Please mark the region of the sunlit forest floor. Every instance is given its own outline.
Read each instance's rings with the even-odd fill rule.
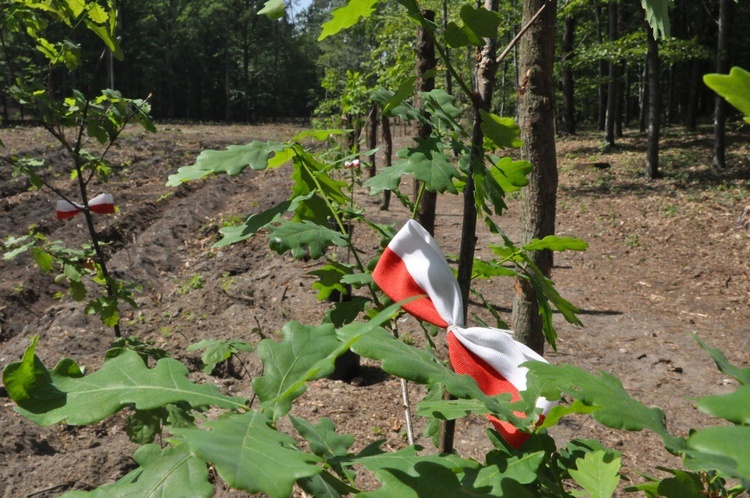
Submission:
[[[580,308],[584,328],[571,327],[557,315],[558,352],[548,351],[549,361],[615,374],[635,399],[664,408],[672,431],[681,435],[712,421],[694,408],[693,397],[731,391],[736,382],[720,374],[691,337],[691,332],[723,350],[734,363],[747,367],[750,342],[750,232],[737,219],[750,200],[750,134],[731,130],[729,136],[727,171],[710,171],[711,136],[708,128],[690,135],[678,127],[666,127],[661,145],[662,180],[645,180],[645,136],[628,131],[615,148],[602,148],[602,135],[593,132],[560,139],[557,146],[559,162],[558,234],[581,237],[591,245],[586,252],[558,254],[552,276],[561,294]],[[192,379],[214,382],[228,393],[251,397],[250,380],[262,370],[253,354],[240,354],[240,362],[222,366],[210,378],[200,371],[200,352],[185,352],[186,346],[206,338],[235,338],[257,344],[262,335],[273,336],[287,320],[318,323],[328,304],[318,302],[311,288],[316,261],[296,261],[270,251],[262,235],[228,248],[212,249],[220,227],[239,222],[245,216],[268,208],[289,197],[289,168],[200,180],[175,189],[164,187],[168,175],[193,162],[199,151],[260,139],[284,140],[300,131],[293,125],[245,126],[163,124],[154,136],[129,127],[110,157],[116,168],[109,185],[94,189],[113,193],[119,212],[99,221],[114,273],[142,285],[138,309],[126,311],[122,330],[154,343],[189,365]],[[0,390],[0,497],[55,496],[68,489],[88,489],[117,479],[135,467],[123,414],[91,427],[55,426],[41,429],[15,414],[4,390]],[[40,334],[38,353],[49,368],[65,355],[92,371],[98,369],[112,337],[96,318],[82,314],[82,305],[57,295],[64,290],[26,258],[0,262],[0,368],[20,358],[31,334]],[[331,417],[340,431],[356,436],[354,451],[385,437],[387,449],[405,446],[399,382],[383,373],[377,364],[365,361],[359,378],[351,383],[322,379],[311,384],[292,412],[296,417]],[[31,225],[51,239],[79,245],[85,237],[81,220],[61,221],[54,219],[55,196],[48,191],[28,191],[29,183],[0,171],[0,237],[25,234]],[[626,433],[602,428],[589,417],[569,418],[550,432],[562,444],[571,437],[594,438],[623,453],[624,476],[636,483],[644,480],[637,473],[657,474],[656,465],[679,465],[654,434]],[[25,127],[2,130],[3,154],[44,156],[57,174],[54,184],[72,194],[63,156],[41,129]],[[446,195],[438,201],[436,238],[446,254],[458,253],[461,201]],[[485,420],[470,418],[458,424],[457,451],[467,456],[481,459],[488,449]],[[355,198],[374,220],[401,225],[410,215],[395,199],[389,211],[380,210],[380,199],[358,188]],[[496,279],[476,284],[487,300],[509,321],[513,281]],[[508,211],[498,220],[511,238],[519,239],[520,195],[510,194]],[[353,233],[357,244],[366,254],[375,252],[379,241],[363,227]],[[422,332],[412,318],[400,324],[402,336],[419,344]],[[497,240],[482,232],[477,257],[491,257],[486,245]],[[425,423],[416,419],[417,442],[433,452],[431,440],[421,436]],[[216,496],[243,496],[226,488],[217,477]],[[420,386],[410,386],[414,403],[424,393]],[[362,487],[375,486],[371,476],[361,476]],[[396,145],[409,145],[399,133]],[[489,323],[489,313],[476,312]]]

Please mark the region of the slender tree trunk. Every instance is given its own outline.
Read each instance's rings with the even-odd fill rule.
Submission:
[[[390,167],[392,164],[392,155],[393,145],[390,122],[390,119],[381,112],[381,126],[384,149],[384,159],[385,167]],[[391,190],[384,190],[384,197],[380,209],[383,210],[388,210],[390,202],[391,194]]]
[[[415,88],[416,93],[414,101],[415,107],[424,111],[423,103],[420,96],[420,92],[431,92],[435,86],[434,76],[425,77],[426,72],[436,69],[435,47],[431,36],[423,28],[419,26],[416,47],[417,60],[416,67],[416,74],[418,79]],[[419,203],[417,214],[417,220],[428,232],[434,235],[435,215],[437,193],[424,191],[419,198],[420,182],[414,181],[414,201]],[[415,136],[421,139],[428,139],[432,132],[432,126],[428,123],[417,122],[414,132]],[[428,21],[434,22],[436,12],[427,10],[422,13]]]
[[[649,89],[648,84],[648,57],[643,67],[640,77],[639,114],[639,133],[645,133],[646,129],[646,126],[648,110]]]
[[[714,114],[714,136],[712,166],[715,169],[722,169],[726,167],[725,153],[726,145],[725,131],[727,108],[725,100],[717,94],[715,97]],[[726,74],[729,69],[727,49],[727,45],[730,17],[730,0],[719,0],[719,7],[718,44],[717,49],[717,73]]]
[[[562,132],[573,136],[576,132],[575,127],[575,114],[574,83],[573,72],[571,68],[571,61],[574,56],[574,43],[575,19],[572,14],[568,14],[564,20],[564,27],[562,40]]]
[[[649,92],[648,105],[648,129],[646,163],[646,176],[651,179],[658,178],[662,175],[659,170],[659,150],[661,107],[661,93],[659,77],[660,75],[659,65],[660,67],[658,44],[654,37],[652,28],[647,25],[646,28],[648,32],[648,51],[647,55],[648,63],[648,84]]]
[[[600,60],[598,64],[598,72],[600,82],[598,86],[598,131],[605,131],[606,117],[606,105],[607,101],[606,86],[604,82],[607,76],[607,66],[605,60]],[[592,0],[593,6],[593,11],[595,22],[596,37],[599,44],[603,43],[601,20],[601,6],[597,0]]]
[[[449,0],[442,0],[442,11],[443,31],[447,30],[448,20],[448,4]],[[445,90],[449,95],[453,95],[452,86],[452,76],[450,71],[445,71]],[[445,51],[445,57],[449,59],[450,57],[450,50],[446,46]]]
[[[484,168],[484,134],[480,127],[482,123],[480,109],[489,112],[493,94],[497,70],[497,40],[485,38],[484,45],[476,54],[477,67],[476,76],[476,92],[472,97],[474,123],[472,133],[470,158],[466,184],[463,193],[463,214],[457,279],[460,287],[464,306],[464,322],[468,314],[468,305],[476,242],[476,232],[477,214],[475,200],[474,168]],[[442,431],[440,448],[443,453],[452,453],[455,420],[450,420],[445,423]],[[484,0],[484,6],[488,11],[497,12],[500,0]],[[524,9],[524,18],[529,19],[535,12],[534,10],[527,17]],[[525,36],[531,36],[528,32]]]
[[[376,104],[373,104],[368,115],[368,132],[367,136],[368,142],[368,150],[374,150],[377,146],[378,113],[378,108]],[[372,178],[376,173],[376,155],[374,152],[370,157],[370,166],[368,170],[369,177]]]
[[[529,176],[529,184],[523,191],[521,220],[522,224],[522,243],[530,242],[534,238],[541,238],[555,233],[556,195],[558,180],[554,126],[555,98],[553,69],[555,41],[556,0],[525,0],[523,6],[523,24],[544,4],[548,4],[544,12],[520,41],[521,72],[528,75],[527,90],[519,95],[519,122],[523,139],[522,156],[534,166]],[[526,279],[516,279],[517,294],[513,304],[513,320],[516,338],[540,354],[544,351],[544,339],[536,292]],[[553,260],[551,251],[535,251],[530,254],[534,262],[546,276],[550,276]]]
[[[608,66],[609,78],[607,88],[607,102],[605,126],[605,140],[610,148],[615,146],[615,129],[617,102],[617,89],[619,77],[618,72],[619,67],[616,60],[611,56],[608,62]],[[616,1],[610,0],[608,7],[608,19],[609,41],[613,44],[618,39],[617,28],[618,9]]]
[[[224,49],[224,82],[225,104],[224,120],[229,123],[232,119],[231,98],[231,79],[230,77],[231,73],[230,69],[231,67],[231,63],[229,47],[229,40],[227,38]]]
[[[695,132],[697,129],[698,92],[700,79],[699,67],[700,69],[700,62],[696,59],[692,59],[690,62],[690,76],[687,106],[685,123],[687,130]]]
[[[631,77],[632,72],[629,64],[625,63],[624,68],[624,81],[623,114],[622,124],[621,128],[623,127],[627,128],[630,124],[632,104]]]

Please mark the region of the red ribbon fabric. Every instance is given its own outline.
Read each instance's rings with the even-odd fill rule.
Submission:
[[[89,211],[99,214],[112,214],[115,212],[113,200],[113,196],[110,194],[100,194],[89,201]],[[57,200],[56,213],[58,219],[66,219],[74,216],[81,212],[84,208],[84,206],[77,203],[72,203],[65,200]]]
[[[448,330],[447,339],[451,363],[456,373],[471,375],[487,395],[510,393],[514,402],[520,400],[520,392],[526,390],[526,374],[528,370],[518,366],[527,361],[547,361],[525,345],[514,340],[512,331],[491,328],[473,327],[464,328],[463,305],[459,286],[441,250],[430,234],[415,221],[409,220],[388,245],[373,273],[373,278],[380,288],[395,302],[419,295],[427,294],[404,305],[404,309],[417,318]],[[513,425],[488,415],[495,428],[511,446],[518,448],[528,439],[529,434],[518,430]],[[535,405],[542,410],[541,421],[556,403],[540,397]],[[516,413],[523,418],[524,413]]]

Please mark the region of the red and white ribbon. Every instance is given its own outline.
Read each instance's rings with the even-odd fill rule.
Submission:
[[[525,390],[527,369],[518,366],[527,361],[539,361],[547,363],[545,359],[523,344],[514,340],[511,331],[491,328],[474,327],[464,328],[463,307],[460,288],[442,252],[433,237],[417,222],[409,220],[388,245],[373,273],[373,278],[380,288],[394,301],[400,301],[421,294],[428,295],[405,304],[404,309],[417,318],[448,330],[447,337],[450,359],[456,373],[470,375],[476,380],[482,391],[489,395],[510,393],[514,402],[521,399],[519,393]],[[517,430],[513,425],[488,415],[496,429],[511,446],[519,448],[530,434]],[[535,405],[542,410],[542,419],[556,403],[539,397]]]
[[[89,211],[99,214],[112,214],[116,211],[114,209],[113,196],[110,194],[100,194],[89,201]],[[58,200],[56,207],[57,219],[65,219],[73,217],[84,209],[83,205],[76,203],[72,203],[65,200]]]

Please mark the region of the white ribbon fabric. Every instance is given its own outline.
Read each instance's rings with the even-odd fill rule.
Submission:
[[[473,327],[465,328],[460,288],[441,250],[431,235],[415,221],[409,220],[388,245],[373,273],[374,280],[391,299],[399,301],[421,294],[428,295],[403,305],[405,310],[419,319],[448,329],[447,341],[453,369],[458,373],[471,375],[486,394],[511,393],[513,402],[520,399],[519,392],[525,390],[527,369],[518,366],[527,361],[547,362],[544,358],[523,344],[514,340],[511,331],[491,328]],[[491,422],[509,444],[517,448],[528,438],[528,434],[520,431],[508,423],[489,416]],[[542,418],[556,403],[539,397],[535,406],[542,409]]]

